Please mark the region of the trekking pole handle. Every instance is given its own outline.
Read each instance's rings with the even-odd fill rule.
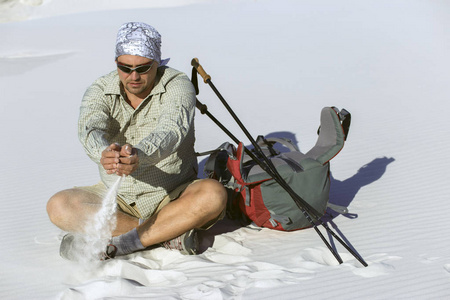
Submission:
[[[211,76],[207,74],[203,68],[200,64],[198,58],[194,58],[191,60],[191,64],[197,71],[203,79],[205,84],[207,81],[211,79]]]

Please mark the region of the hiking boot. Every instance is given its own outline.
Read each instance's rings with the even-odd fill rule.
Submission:
[[[199,245],[197,234],[197,232],[195,229],[191,229],[185,233],[171,240],[162,243],[162,246],[167,249],[173,249],[178,250],[182,253],[180,254],[189,255],[196,255],[198,251]]]
[[[62,239],[60,247],[60,256],[65,259],[72,261],[78,261],[83,254],[81,253],[83,249],[88,245],[82,243],[86,242],[81,239],[75,239],[75,235],[71,234],[72,233],[67,233]],[[115,257],[117,251],[117,247],[111,244],[106,246],[106,251],[99,255],[99,260],[105,260],[110,259]]]
[[[113,259],[116,255],[117,251],[117,247],[115,245],[111,244],[110,244],[106,246],[106,251],[100,255],[100,260],[105,261],[103,260]]]
[[[59,255],[63,258],[68,260],[75,261],[79,260],[80,256],[80,249],[84,246],[79,244],[82,242],[78,239],[75,239],[75,235],[71,233],[66,233],[68,234],[64,235],[61,241],[61,245],[59,247]]]
[[[61,245],[59,247],[59,255],[63,258],[69,260],[74,260],[73,252],[73,240],[76,238],[71,234],[69,233],[65,235],[61,241]]]

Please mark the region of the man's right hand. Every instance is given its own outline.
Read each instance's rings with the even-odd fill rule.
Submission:
[[[119,161],[120,152],[121,150],[121,146],[117,144],[114,143],[109,146],[102,152],[102,156],[101,157],[100,162],[108,174],[111,174],[116,173]]]

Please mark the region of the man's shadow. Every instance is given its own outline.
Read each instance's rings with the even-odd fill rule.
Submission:
[[[330,173],[330,190],[329,203],[348,208],[361,188],[370,184],[380,179],[386,171],[388,165],[396,160],[394,158],[383,157],[376,158],[363,166],[351,177],[342,181],[335,179]],[[240,222],[226,218],[220,221],[208,231],[199,232],[201,239],[201,250],[204,251],[213,244],[215,235],[233,231],[241,227]],[[345,237],[339,230],[333,220],[336,217],[340,215],[340,213],[328,208],[326,213],[322,219],[322,221],[330,223],[338,232],[345,241]],[[265,138],[273,137],[280,138],[288,138],[292,143],[298,147],[298,142],[294,133],[283,131],[281,132],[274,132],[265,136]],[[206,157],[199,162],[199,177],[204,179],[203,169],[208,157]],[[291,150],[277,143],[273,147],[281,153]],[[347,213],[342,214],[349,218],[358,218],[357,214]],[[250,145],[248,148],[252,148]]]

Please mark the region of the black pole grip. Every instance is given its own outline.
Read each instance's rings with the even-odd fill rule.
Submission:
[[[201,113],[202,114],[206,114],[208,110],[207,106],[199,101],[200,100],[196,99],[196,107]]]

